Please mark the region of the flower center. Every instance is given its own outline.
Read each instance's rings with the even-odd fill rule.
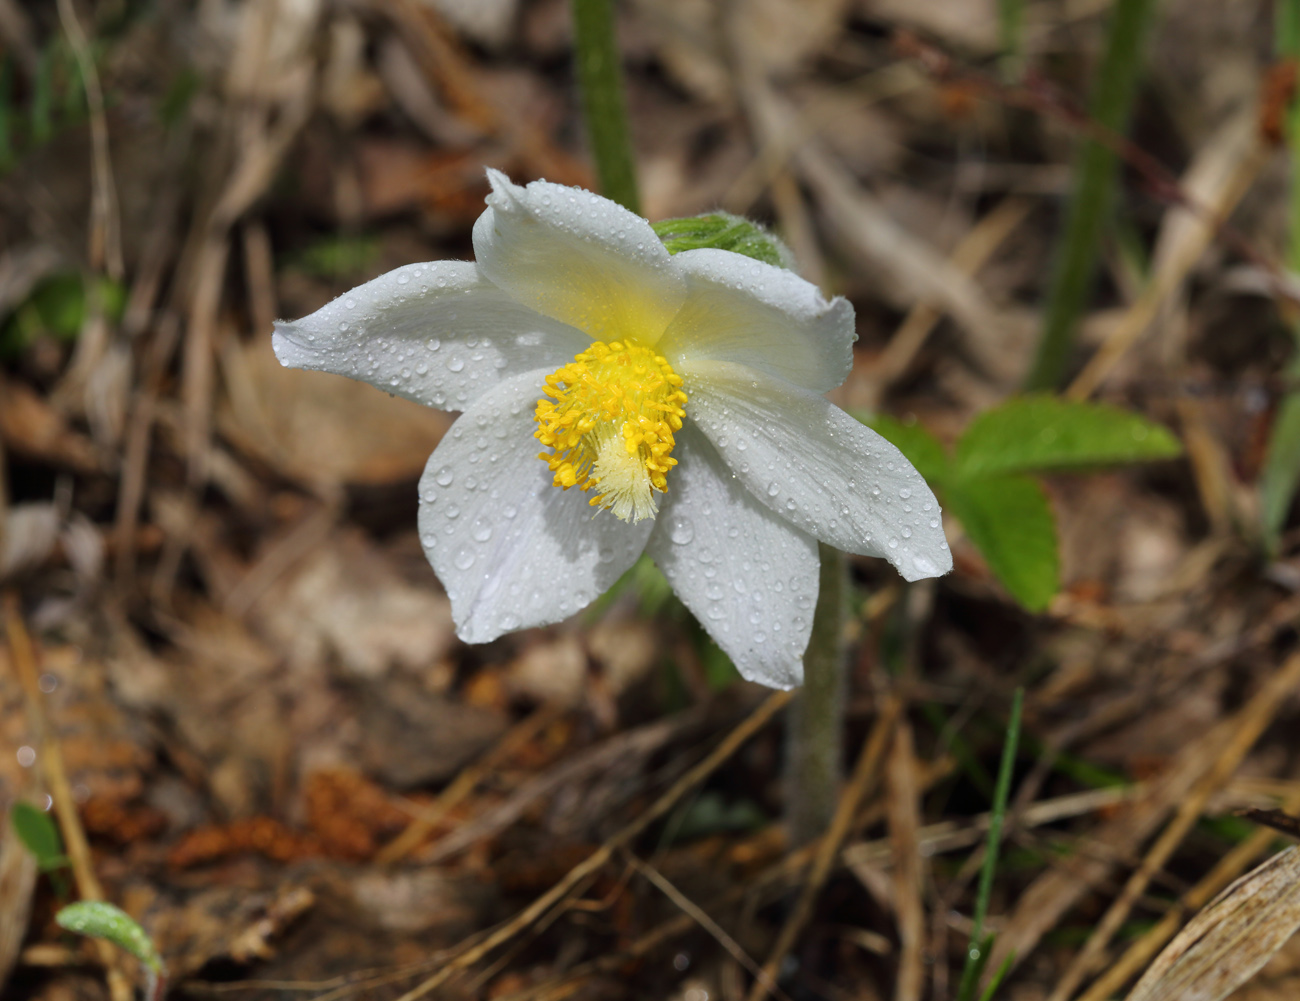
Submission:
[[[664,357],[633,343],[597,341],[567,364],[546,378],[544,392],[549,399],[539,399],[534,416],[539,426],[534,436],[554,451],[539,454],[554,474],[554,485],[566,490],[575,485],[584,492],[598,488],[590,504],[611,510],[619,519],[635,522],[658,513],[652,491],[665,492],[667,471],[678,462],[671,457],[675,432],[681,428],[687,396],[680,388],[683,382]]]

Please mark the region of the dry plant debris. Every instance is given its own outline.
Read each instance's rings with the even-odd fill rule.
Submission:
[[[1045,480],[1061,541],[1063,591],[1042,616],[1020,611],[953,521],[954,574],[914,589],[867,562],[854,563],[847,762],[857,762],[825,840],[791,851],[782,837],[782,704],[735,680],[683,610],[646,574],[566,624],[465,647],[415,536],[415,481],[450,420],[360,385],[275,364],[269,328],[401,263],[466,258],[492,166],[518,179],[592,185],[574,88],[566,0],[243,0],[203,4],[0,0],[0,591],[0,812],[22,799],[58,814],[72,869],[41,875],[6,823],[0,833],[0,987],[16,1001],[124,1001],[141,982],[132,963],[63,935],[52,916],[70,893],[120,903],[156,938],[180,998],[260,999],[831,998],[949,999],[960,980],[995,771],[1012,691],[1026,688],[1024,731],[987,927],[998,936],[989,970],[1015,956],[998,997],[1026,1001],[1297,996],[1296,856],[1235,811],[1299,808],[1300,522],[1267,558],[1255,539],[1265,441],[1285,393],[1295,294],[1280,274],[1289,196],[1283,118],[1295,71],[1274,66],[1267,4],[1164,3],[1154,23],[1113,226],[1080,333],[1070,392],[1138,411],[1178,432],[1187,457],[1161,465]],[[859,321],[854,370],[834,401],[922,425],[950,445],[1030,368],[1086,92],[1112,4],[1024,4],[1020,78],[1001,77],[997,12],[992,1],[630,0],[617,6],[645,209],[651,220],[725,207],[776,226],[811,279],[853,301]]]

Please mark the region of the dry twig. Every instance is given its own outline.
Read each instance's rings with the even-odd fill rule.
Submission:
[[[776,976],[784,959],[812,914],[814,903],[832,870],[861,805],[877,781],[881,760],[895,727],[901,708],[897,700],[890,700],[885,706],[861,752],[853,773],[838,805],[828,831],[816,845],[812,869],[763,969],[765,976],[758,978],[749,995],[748,1001],[762,1001],[768,990],[768,985]]]
[[[793,692],[773,692],[746,720],[739,725],[702,761],[685,774],[647,810],[609,839],[585,860],[577,865],[558,883],[521,912],[449,962],[443,969],[400,997],[399,1001],[416,1001],[443,985],[454,974],[469,967],[546,915],[550,910],[605,865],[614,854],[627,845],[653,823],[672,809],[682,796],[703,781],[727,760],[792,699]]]
[[[10,591],[3,595],[4,624],[8,639],[10,659],[26,697],[30,726],[44,777],[48,785],[67,854],[80,897],[84,900],[104,900],[103,889],[94,870],[85,831],[82,826],[64,764],[61,745],[50,725],[44,709],[44,697],[41,691],[35,650],[24,624],[17,595]],[[132,1001],[132,988],[118,966],[115,947],[106,941],[96,939],[94,945],[105,970],[113,1001]]]
[[[1300,654],[1292,656],[1255,694],[1234,718],[1230,737],[1205,773],[1181,800],[1174,818],[1131,877],[1058,983],[1049,1001],[1065,1001],[1091,969],[1155,873],[1161,869],[1201,815],[1209,798],[1225,784],[1292,692],[1300,685]]]

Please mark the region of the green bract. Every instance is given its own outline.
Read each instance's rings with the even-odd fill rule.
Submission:
[[[650,224],[670,254],[705,248],[730,251],[788,270],[795,270],[793,255],[781,240],[754,222],[725,212],[719,212],[695,216],[663,220]]]

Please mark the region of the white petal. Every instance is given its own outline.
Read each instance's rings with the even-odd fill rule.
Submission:
[[[670,475],[668,494],[646,549],[663,572],[677,594],[746,679],[777,688],[790,688],[803,682],[803,656],[809,640],[819,584],[819,555],[815,540],[765,508],[735,478],[699,430],[686,425],[678,437],[679,464]]]
[[[441,261],[403,266],[356,288],[299,321],[277,323],[272,346],[285,366],[325,371],[364,381],[389,392],[438,409],[459,410],[503,379],[541,367],[556,369],[590,344],[590,339],[580,331],[519,305],[483,277],[473,263]]]
[[[853,307],[841,296],[828,302],[817,287],[790,271],[726,251],[701,248],[676,254],[674,262],[689,279],[688,298],[673,320],[657,348],[676,366],[696,359],[739,362],[820,393],[842,384],[852,365],[852,344],[856,339]]]
[[[551,486],[552,474],[538,456],[533,413],[547,368],[504,381],[476,400],[454,424],[432,455],[420,483],[419,531],[424,550],[449,596],[459,637],[470,643],[485,643],[511,630],[560,621],[583,608],[612,585],[642,552],[654,522],[630,525],[588,505],[590,495]]]
[[[846,552],[885,557],[907,581],[942,575],[952,568],[951,556],[943,532],[939,506],[926,482],[894,446],[820,396],[779,381],[741,365],[723,362],[698,362],[681,372],[690,398],[686,414],[705,432],[729,467],[761,502],[809,534]]]
[[[485,275],[519,302],[549,316],[577,327],[599,340],[636,339],[646,346],[654,345],[685,298],[687,284],[648,222],[611,201],[585,190],[539,181],[520,188],[498,171],[487,171],[493,190],[487,199],[489,207],[474,225],[473,238],[477,262]]]

